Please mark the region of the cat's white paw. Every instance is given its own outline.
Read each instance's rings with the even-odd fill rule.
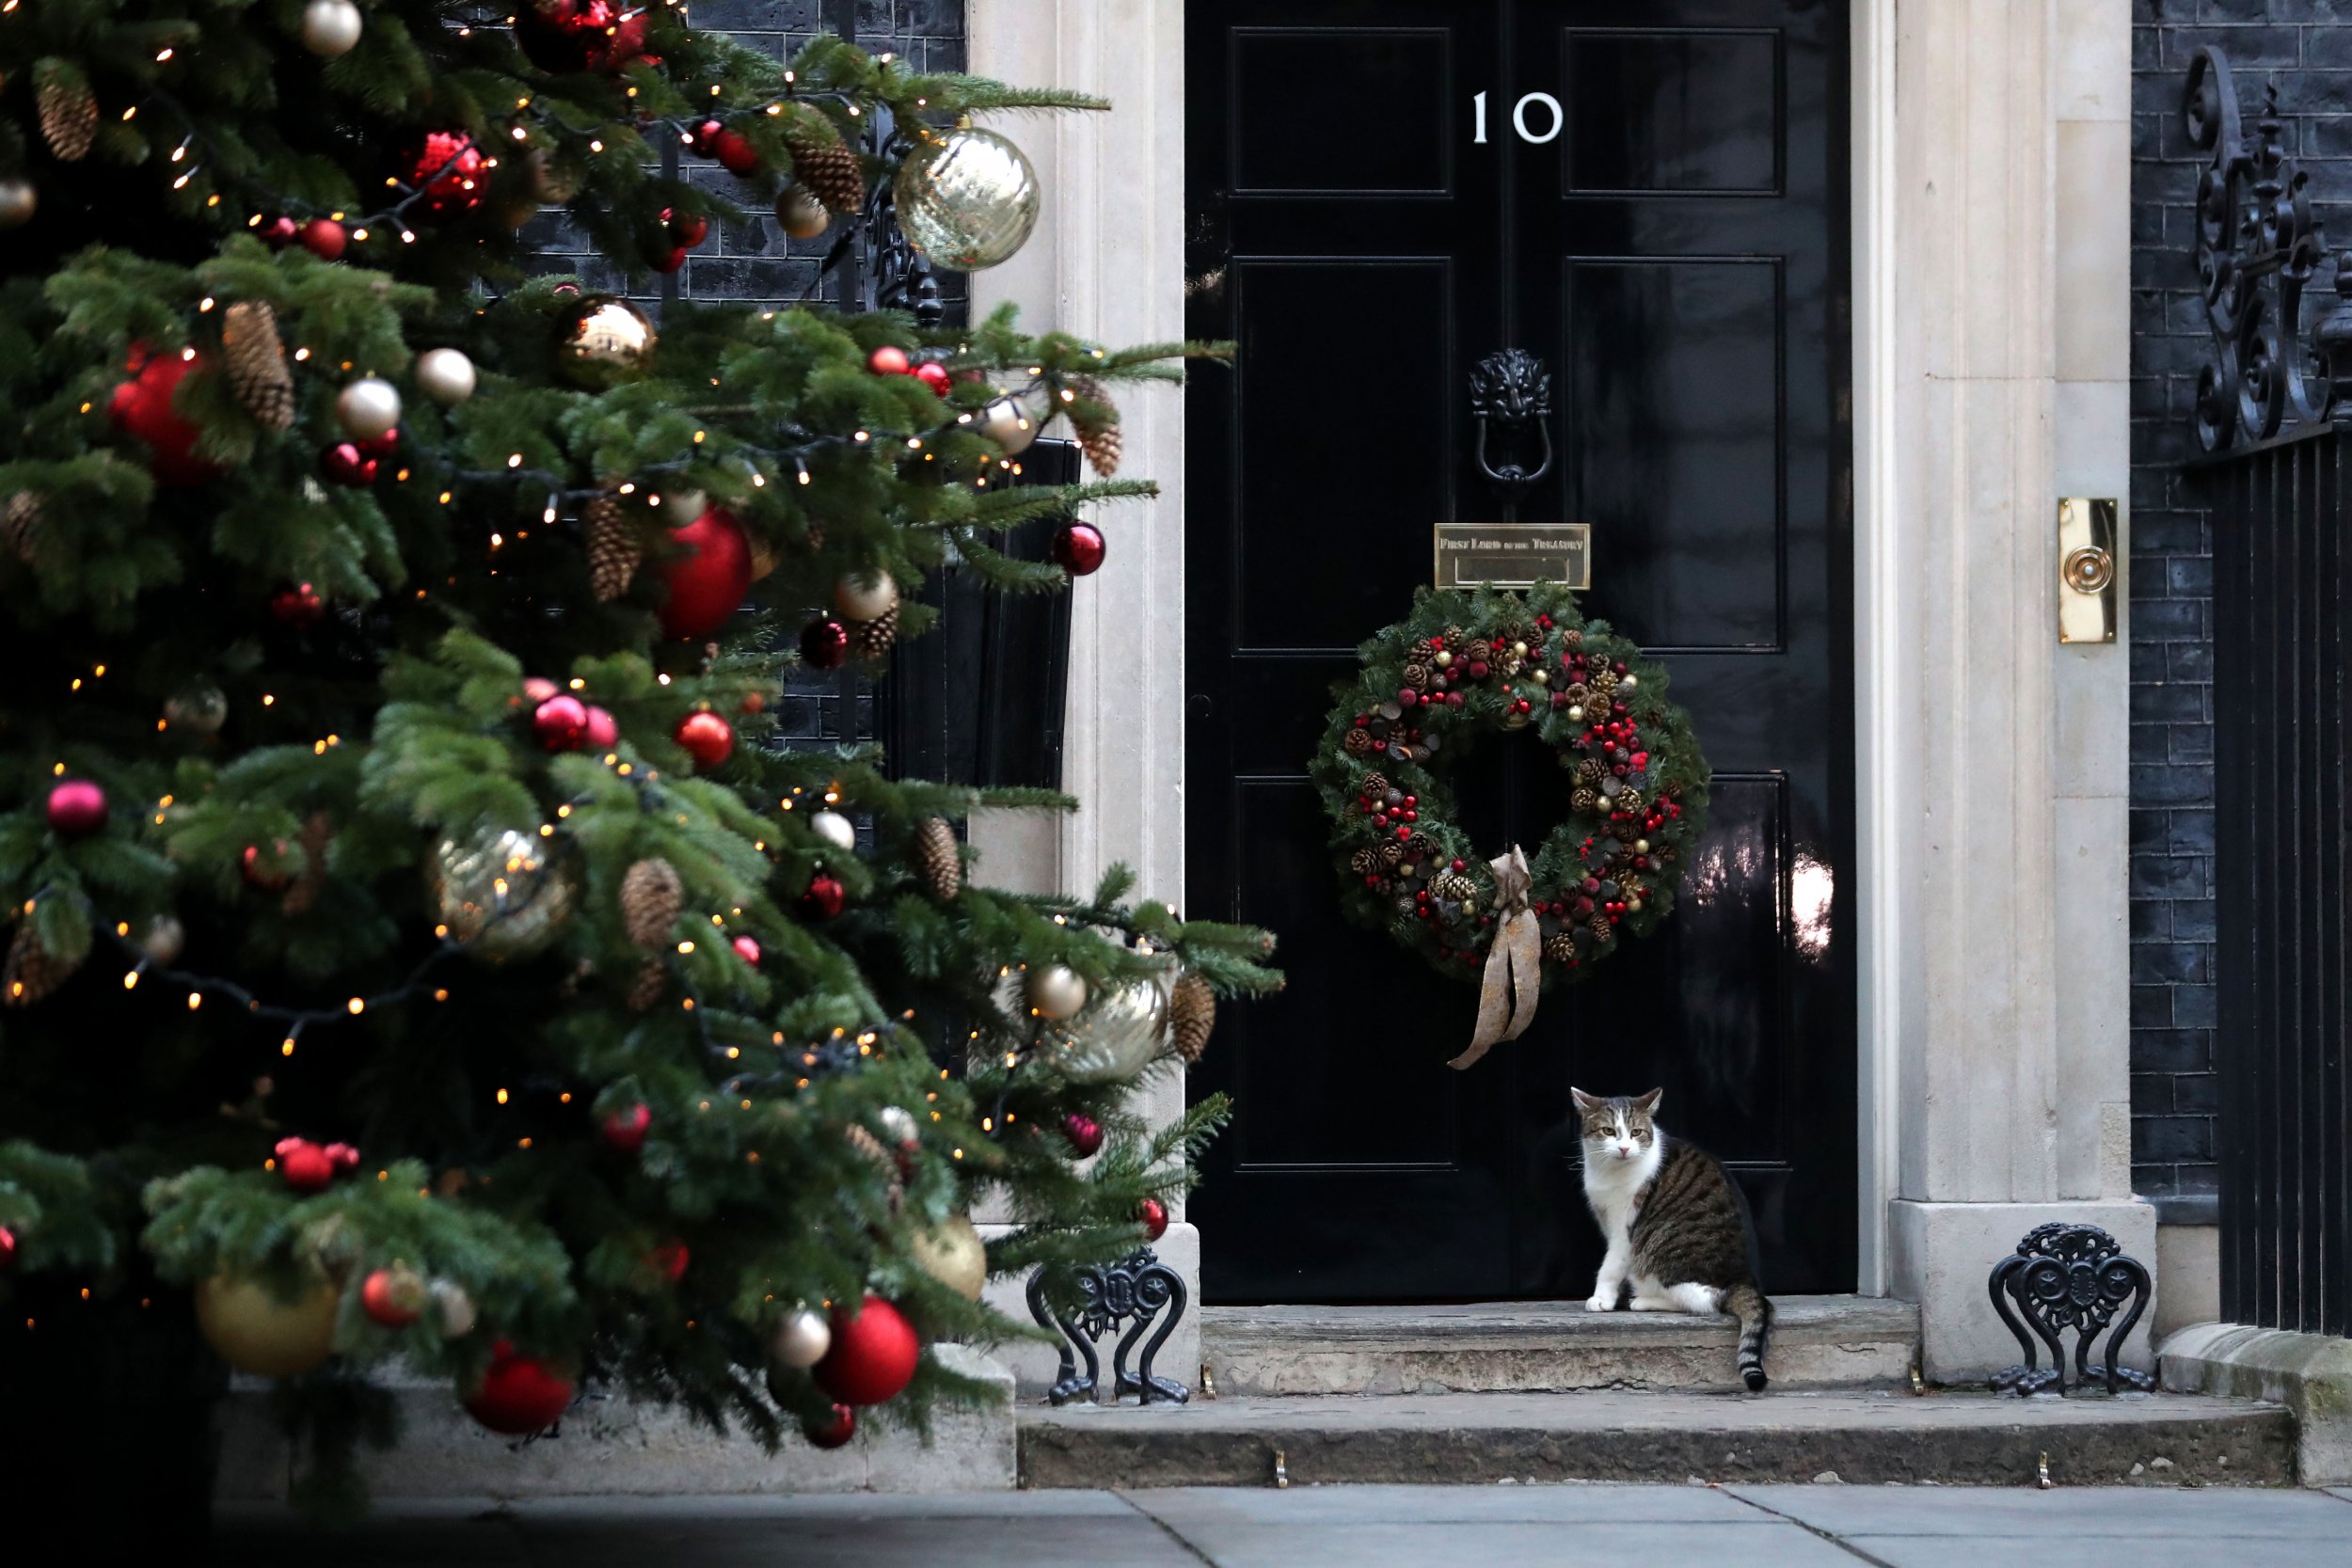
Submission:
[[[1585,1307],[1589,1312],[1608,1312],[1615,1310],[1618,1293],[1615,1290],[1604,1293],[1597,1292],[1586,1300]]]
[[[1630,1304],[1630,1309],[1634,1311],[1673,1311],[1678,1309],[1676,1303],[1669,1298],[1661,1296],[1636,1295]]]

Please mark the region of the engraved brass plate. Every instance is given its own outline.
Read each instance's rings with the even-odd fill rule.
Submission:
[[[1515,523],[1445,523],[1434,525],[1434,583],[1440,589],[1466,589],[1483,585],[1507,589],[1525,589],[1540,583],[1556,583],[1582,593],[1590,588],[1590,525],[1579,523],[1550,524]]]
[[[2112,499],[2064,498],[2058,501],[2058,551],[2059,563],[2058,630],[2061,643],[2116,641],[2119,563],[2115,553],[2118,547],[2118,502]]]

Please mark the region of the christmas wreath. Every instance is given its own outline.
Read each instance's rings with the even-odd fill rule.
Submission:
[[[1602,622],[1584,622],[1569,591],[1546,585],[1526,593],[1420,590],[1409,616],[1363,643],[1359,677],[1340,686],[1326,741],[1310,768],[1334,825],[1332,845],[1343,879],[1343,911],[1354,923],[1388,933],[1449,975],[1485,977],[1477,1037],[1451,1065],[1466,1068],[1496,1041],[1523,1032],[1544,983],[1582,979],[1630,933],[1646,936],[1669,913],[1681,869],[1704,827],[1709,771],[1684,713],[1668,700],[1666,673]],[[1447,770],[1463,763],[1474,738],[1493,731],[1531,730],[1559,756],[1568,813],[1529,857],[1516,846],[1489,858],[1455,824]]]

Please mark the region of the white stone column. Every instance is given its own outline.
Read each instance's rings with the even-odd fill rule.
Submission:
[[[1857,52],[1857,67],[1892,74],[1893,114],[1871,119],[1890,213],[1857,229],[1893,247],[1879,341],[1860,343],[1858,386],[1881,377],[1887,431],[1857,430],[1867,444],[1860,592],[1867,674],[1861,711],[1870,913],[1894,934],[1867,947],[1879,1104],[1894,1117],[1895,1197],[1888,1209],[1887,1261],[1894,1292],[1922,1303],[1928,1375],[1963,1379],[2016,1359],[1984,1296],[1985,1273],[2032,1225],[2067,1218],[2103,1225],[2153,1261],[2153,1211],[2129,1198],[2125,930],[2126,645],[2059,648],[2055,507],[2059,495],[2125,496],[2129,8],[2102,0],[1881,0],[1871,23],[1892,25],[1892,51]]]
[[[975,315],[1011,299],[1033,328],[1057,327],[1115,346],[1184,338],[1183,247],[1184,214],[1184,8],[1180,0],[972,0],[967,22],[972,71],[1016,83],[1060,86],[1109,99],[1110,113],[1007,118],[1001,125],[1036,162],[1046,197],[1039,230],[1013,261],[972,277]],[[1124,446],[1121,472],[1157,481],[1159,499],[1119,503],[1092,515],[1108,537],[1104,566],[1072,588],[1073,616],[1064,751],[1064,787],[1084,803],[1073,817],[986,813],[971,828],[983,879],[998,886],[1085,892],[1115,862],[1136,868],[1141,895],[1181,903],[1184,895],[1183,740],[1184,618],[1183,392],[1155,384],[1117,388]],[[1198,1293],[1200,1242],[1182,1211],[1158,1250]],[[1161,1354],[1159,1370],[1189,1383],[1200,1363],[1196,1316],[1190,1315]],[[1184,1107],[1181,1070],[1155,1077],[1143,1107],[1155,1123],[1172,1120]],[[1023,1358],[1025,1383],[1038,1370]]]

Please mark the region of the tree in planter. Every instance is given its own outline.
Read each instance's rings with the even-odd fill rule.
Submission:
[[[1036,197],[1009,143],[951,123],[975,111],[1091,106],[1074,96],[912,71],[825,39],[784,67],[690,27],[676,9],[553,0],[504,10],[446,0],[25,0],[0,15],[0,586],[12,673],[0,720],[0,897],[13,918],[0,986],[0,1377],[53,1387],[60,1336],[190,1321],[230,1365],[278,1378],[321,1500],[348,1499],[357,1437],[386,1434],[364,1369],[393,1354],[441,1376],[493,1431],[538,1431],[592,1378],[751,1429],[844,1441],[865,1409],[919,1423],[933,1401],[979,1397],[920,1347],[1020,1330],[977,1300],[984,1276],[1131,1249],[1220,1107],[1154,1131],[1125,1111],[1125,1083],[1152,1057],[1199,1053],[1214,995],[1263,990],[1268,938],[1131,901],[1124,872],[1084,899],[1010,895],[966,883],[952,823],[977,805],[1068,806],[1060,797],[888,781],[867,751],[785,752],[766,743],[782,671],[882,657],[924,617],[898,591],[954,556],[1009,590],[1060,587],[1063,569],[1011,560],[993,539],[1150,486],[1118,480],[1117,382],[1175,376],[1184,344],[1114,352],[995,318],[965,333],[919,334],[903,316],[674,307],[658,325],[578,279],[529,277],[518,226],[559,203],[619,271],[663,270],[756,202],[809,236],[891,179],[910,234],[949,265],[1000,261],[1025,232]],[[1014,487],[1022,450],[1053,417],[1066,418],[1104,478],[1065,489]],[[739,177],[728,200],[652,171],[667,136]],[[854,150],[879,109],[920,132],[903,165]],[[967,1213],[993,1191],[1020,1222],[982,1252]],[[1067,524],[1055,554],[1081,573],[1100,560],[1100,534]]]

